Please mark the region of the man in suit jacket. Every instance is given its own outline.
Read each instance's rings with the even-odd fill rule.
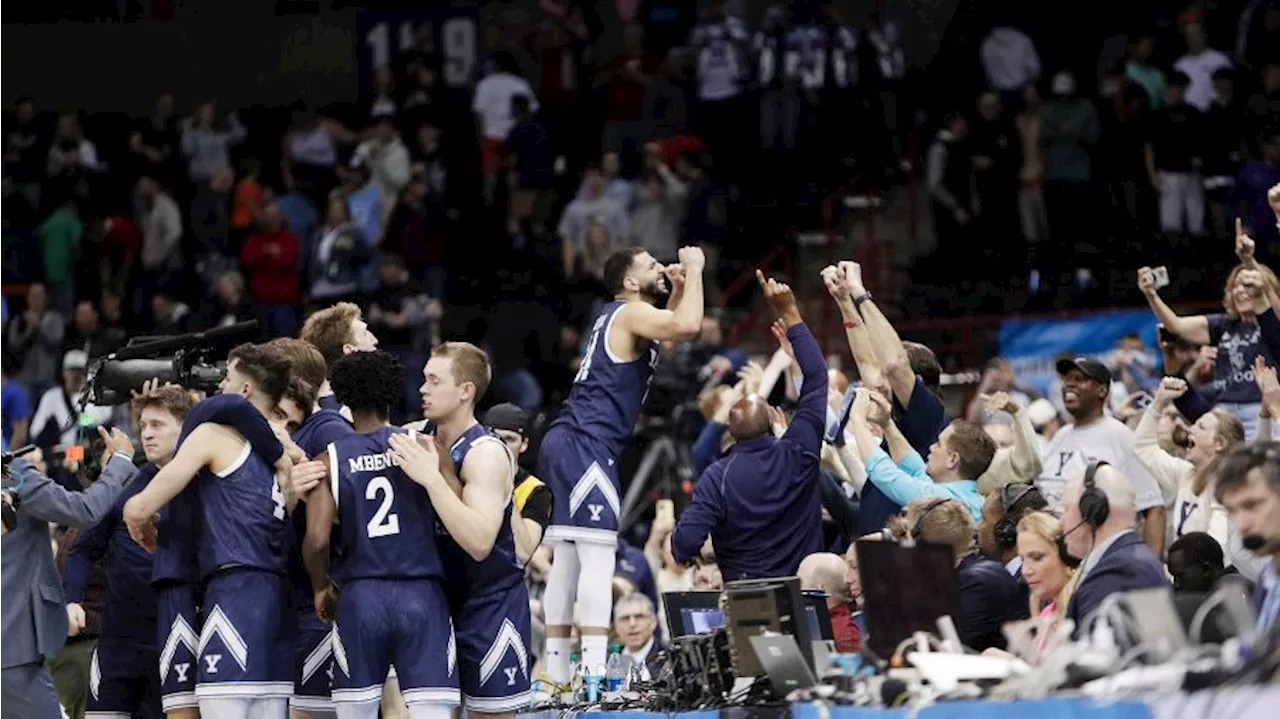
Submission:
[[[1136,531],[1135,492],[1129,479],[1115,467],[1101,463],[1094,472],[1092,493],[1087,497],[1083,475],[1070,479],[1064,490],[1062,523],[1068,553],[1082,560],[1076,587],[1067,609],[1067,617],[1075,622],[1075,638],[1082,634],[1083,624],[1109,595],[1135,590],[1170,586],[1163,564],[1150,550]]]
[[[76,528],[92,527],[106,515],[138,470],[133,463],[134,447],[129,438],[117,428],[110,433],[98,429],[111,454],[98,480],[84,492],[72,492],[63,488],[21,459],[14,460],[11,469],[13,488],[4,490],[18,499],[17,523],[3,535],[0,568],[0,635],[5,643],[0,673],[0,719],[59,717],[62,713],[51,676],[43,663],[57,655],[66,640],[68,621],[59,574],[56,569],[48,524],[52,522]]]
[[[657,659],[663,647],[656,634],[657,618],[655,607],[651,600],[643,593],[635,592],[620,599],[614,606],[614,629],[623,648],[623,653],[630,657],[636,672],[635,676],[644,682],[656,676],[658,668]]]

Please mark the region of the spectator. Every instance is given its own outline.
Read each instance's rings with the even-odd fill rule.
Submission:
[[[299,239],[285,226],[279,206],[273,202],[265,206],[261,228],[247,240],[241,253],[240,260],[248,276],[249,294],[262,329],[267,337],[292,337],[298,329],[296,310],[300,300],[298,271],[299,251]]]
[[[1204,179],[1205,194],[1208,205],[1211,234],[1216,240],[1233,238],[1232,223],[1235,217],[1231,202],[1235,174],[1242,160],[1245,147],[1241,109],[1236,96],[1234,72],[1225,68],[1213,73],[1214,98],[1210,107],[1204,114],[1206,136],[1203,141],[1204,152],[1201,173]]]
[[[605,195],[605,178],[599,166],[591,164],[584,172],[581,193],[565,209],[557,229],[562,249],[562,266],[565,278],[573,276],[578,257],[586,251],[588,236],[592,225],[599,225],[604,228],[608,237],[625,238],[630,237],[629,221],[625,210],[614,200]]]
[[[356,142],[357,136],[335,121],[321,116],[304,102],[297,102],[291,109],[292,121],[282,140],[281,167],[281,176],[287,189],[299,191],[308,198],[314,207],[323,207],[329,193],[337,183],[338,144],[350,144]]]
[[[422,278],[426,292],[433,297],[443,297],[445,281],[444,254],[444,236],[447,219],[442,199],[432,188],[428,178],[419,172],[402,193],[400,201],[391,216],[382,246],[383,251],[397,254],[412,276]]]
[[[1052,266],[1047,264],[1053,254],[1048,246],[1049,228],[1044,196],[1045,165],[1044,148],[1042,144],[1043,118],[1040,96],[1034,85],[1026,85],[1022,92],[1022,109],[1015,121],[1019,134],[1022,160],[1018,175],[1019,181],[1018,205],[1023,236],[1028,244],[1028,266],[1033,271],[1048,271]],[[1033,292],[1037,290],[1036,282],[1031,282]]]
[[[391,114],[374,115],[372,128],[369,133],[372,137],[357,147],[355,154],[370,170],[372,182],[378,193],[378,213],[384,222],[389,217],[402,190],[411,179],[411,168],[409,152],[396,131]]]
[[[235,184],[235,177],[230,169],[218,171],[208,184],[202,184],[197,187],[190,208],[190,219],[192,234],[198,256],[224,256],[231,255],[239,250],[239,246],[231,243],[230,207],[231,193]]]
[[[1149,33],[1142,33],[1133,39],[1128,48],[1128,57],[1124,67],[1125,76],[1139,86],[1148,97],[1148,105],[1154,109],[1159,109],[1163,104],[1166,94],[1164,72],[1149,63],[1156,46],[1155,37]]]
[[[1201,112],[1208,110],[1214,98],[1213,75],[1219,70],[1231,67],[1231,62],[1225,54],[1209,47],[1207,35],[1199,22],[1191,22],[1183,26],[1182,32],[1186,45],[1186,53],[1174,63],[1174,69],[1185,74],[1189,81],[1186,92],[1186,102]]]
[[[1269,137],[1275,132],[1275,118],[1280,117],[1280,63],[1270,63],[1261,70],[1261,85],[1258,91],[1249,98],[1245,106],[1244,117],[1244,132],[1247,145],[1252,148],[1257,138]]]
[[[797,570],[802,590],[824,592],[837,651],[844,653],[858,653],[861,648],[861,632],[853,618],[853,600],[846,577],[847,568],[845,559],[839,555],[828,553],[816,553],[804,558]]]
[[[118,338],[108,336],[101,326],[101,318],[96,304],[89,300],[82,300],[76,303],[71,326],[68,330],[65,345],[66,349],[79,349],[85,352],[90,359],[102,357],[120,348],[124,343],[117,343]]]
[[[162,290],[153,294],[151,301],[151,320],[149,327],[154,335],[169,336],[186,334],[191,330],[195,319],[189,305],[176,299],[172,294]]]
[[[1103,415],[1112,384],[1110,370],[1096,359],[1080,358],[1058,360],[1056,370],[1063,379],[1063,397],[1066,411],[1074,422],[1056,433],[1042,456],[1043,474],[1034,482],[1052,508],[1065,502],[1065,489],[1071,479],[1082,475],[1091,462],[1100,460],[1113,464],[1118,472],[1123,472],[1130,496],[1129,510],[1143,517],[1142,537],[1154,551],[1163,549],[1166,523],[1165,499],[1160,488],[1133,451],[1132,432],[1116,418]],[[1064,520],[1065,526],[1074,526],[1073,522]]]
[[[1066,617],[1075,623],[1074,639],[1084,635],[1087,629],[1085,622],[1109,595],[1140,589],[1168,587],[1169,583],[1162,564],[1134,530],[1137,520],[1134,485],[1120,469],[1107,464],[1094,462],[1081,474],[1077,474],[1067,482],[1062,495],[1063,516],[1061,520],[1067,552],[1082,561],[1074,590],[1066,611]]]
[[[1029,614],[1038,623],[1034,646],[1021,654],[1037,663],[1045,658],[1051,649],[1056,648],[1055,635],[1066,616],[1075,586],[1075,567],[1079,564],[1063,550],[1062,526],[1057,518],[1045,512],[1036,511],[1022,518],[1016,526],[1016,544],[1023,573],[1029,589]]]
[[[983,41],[980,49],[982,62],[990,87],[1010,102],[1018,101],[1023,86],[1036,83],[1041,72],[1041,62],[1034,43],[1025,33],[1015,27],[999,26],[992,29]]]
[[[256,159],[249,158],[240,163],[240,177],[235,183],[229,220],[230,229],[233,233],[229,249],[234,249],[236,257],[247,238],[256,226],[261,216],[266,200],[266,192],[260,180],[261,167]]]
[[[1169,77],[1164,104],[1159,112],[1155,113],[1152,125],[1152,185],[1159,193],[1160,230],[1172,234],[1186,233],[1197,237],[1203,235],[1205,210],[1203,179],[1200,172],[1205,152],[1205,134],[1208,128],[1203,116],[1198,109],[1185,101],[1185,96],[1190,80],[1185,73],[1176,70]]]
[[[477,125],[480,131],[481,163],[486,197],[491,204],[502,161],[505,156],[504,145],[511,130],[516,122],[512,115],[512,99],[520,94],[531,99],[531,111],[536,113],[539,108],[534,91],[526,80],[519,75],[513,59],[508,52],[496,52],[490,60],[490,71],[476,85],[471,108],[477,117]]]
[[[916,278],[922,282],[932,282],[949,287],[955,275],[952,270],[956,258],[971,251],[973,246],[969,234],[978,199],[975,186],[974,165],[965,141],[970,125],[962,112],[952,111],[946,115],[944,127],[939,131],[929,149],[926,168],[926,182],[930,196],[937,247],[932,254],[927,276]]]
[[[1280,470],[1276,459],[1280,444],[1269,441],[1255,445],[1239,447],[1224,460],[1215,489],[1215,498],[1227,509],[1230,518],[1240,535],[1246,538],[1255,557],[1265,560],[1264,569],[1257,583],[1254,600],[1258,610],[1257,630],[1264,633],[1272,631],[1280,619],[1280,572],[1275,561],[1280,547]]]
[[[310,303],[320,306],[353,299],[359,294],[359,273],[372,256],[367,243],[350,219],[348,212],[349,204],[341,198],[334,198],[329,201],[324,225],[320,228],[309,270],[310,285],[307,293]]]
[[[1280,233],[1274,207],[1269,200],[1269,191],[1280,183],[1280,124],[1260,139],[1261,156],[1251,160],[1244,165],[1234,180],[1234,204],[1237,215],[1244,221],[1267,259],[1280,258]]]
[[[44,450],[47,456],[52,456],[54,447],[64,447],[77,444],[84,421],[80,409],[81,393],[86,382],[88,359],[84,352],[79,350],[70,350],[64,356],[61,363],[61,385],[47,389],[41,396],[30,423],[30,441]],[[111,417],[111,407],[84,406],[83,414],[88,414],[92,424],[102,424]]]
[[[180,142],[177,118],[174,111],[174,96],[170,93],[162,93],[157,97],[153,111],[148,117],[139,121],[129,138],[128,147],[133,156],[134,175],[133,180],[145,175],[157,178],[168,187],[181,179],[184,172],[177,154]]]
[[[659,670],[658,658],[662,649],[656,638],[657,618],[652,601],[642,593],[633,593],[619,599],[614,606],[613,613],[614,630],[623,646],[623,653],[629,657],[636,672],[636,678],[642,681],[649,681]]]
[[[0,359],[0,398],[0,428],[3,432],[0,451],[8,451],[25,445],[29,437],[29,428],[32,411],[29,393],[21,383],[11,380],[8,355],[4,354]]]
[[[25,310],[9,321],[5,351],[20,359],[20,369],[16,378],[37,395],[54,383],[58,358],[60,354],[66,330],[66,318],[55,309],[48,307],[48,293],[44,284],[34,283],[27,288]]]
[[[367,321],[372,332],[378,336],[383,347],[397,355],[405,369],[402,417],[419,417],[421,404],[419,392],[422,379],[418,368],[426,364],[426,349],[438,343],[438,331],[432,329],[442,316],[442,308],[438,296],[433,296],[414,280],[403,259],[393,254],[386,254],[381,258],[379,290],[370,298]]]
[[[723,172],[725,181],[732,183],[739,177],[744,131],[744,91],[750,68],[748,57],[749,36],[744,21],[730,12],[727,0],[713,0],[707,16],[694,28],[688,43],[692,51],[697,87],[697,110],[699,135],[704,138],[719,170]]]
[[[1018,174],[1021,163],[1019,139],[1016,126],[1006,118],[1000,97],[988,91],[979,96],[977,103],[977,115],[968,138],[973,162],[975,203],[982,210],[978,225],[985,236],[991,238],[989,247],[984,253],[985,272],[977,271],[978,278],[1002,279],[1022,274],[1021,261],[1010,267],[1010,258],[1016,256],[1020,244],[1018,205]]]
[[[1082,244],[1088,245],[1097,234],[1087,223],[1091,213],[1092,149],[1099,139],[1100,127],[1096,108],[1090,100],[1078,95],[1074,75],[1060,71],[1053,79],[1052,89],[1055,97],[1043,106],[1040,142],[1045,156],[1045,193],[1047,213],[1053,245],[1058,248],[1077,248]],[[1074,260],[1073,254],[1064,250],[1061,257],[1043,258],[1046,269],[1056,272],[1056,284],[1062,286]]]
[[[1167,562],[1174,592],[1179,594],[1186,593],[1196,593],[1204,595],[1213,592],[1220,579],[1227,574],[1222,545],[1212,537],[1203,532],[1190,532],[1180,537],[1170,545]]]
[[[519,232],[524,223],[528,222],[534,237],[541,238],[545,236],[556,184],[555,153],[550,134],[544,126],[533,117],[530,97],[519,95],[512,98],[512,114],[516,123],[506,139],[512,171],[510,176],[511,190],[508,218],[508,233],[514,235]]]
[[[184,263],[181,242],[183,231],[182,212],[172,196],[163,190],[153,178],[143,176],[138,180],[135,203],[137,209],[138,225],[142,233],[141,264],[142,270],[143,298],[158,288],[171,288]]]
[[[664,165],[659,165],[657,170],[650,170],[641,177],[636,204],[631,213],[634,243],[644,247],[655,257],[664,258],[675,257],[681,237],[680,232],[686,186]]]
[[[1014,483],[1006,485],[988,494],[982,507],[981,520],[977,528],[979,548],[985,555],[1002,563],[1011,576],[1015,577],[1025,590],[1026,584],[1022,571],[1023,562],[1018,544],[1017,528],[1022,519],[1028,515],[1045,509],[1048,505],[1041,493],[1031,485]]]
[[[214,301],[201,325],[209,327],[223,327],[255,319],[253,309],[246,296],[245,278],[237,269],[224,272],[218,279],[214,291]]]
[[[60,312],[69,313],[76,297],[75,266],[84,234],[84,228],[75,202],[69,199],[64,201],[41,223],[36,232],[40,240],[46,280],[53,295],[53,304]]]
[[[950,547],[954,553],[960,596],[960,615],[955,618],[956,629],[964,646],[979,651],[994,647],[1002,648],[1006,644],[1000,630],[1005,623],[1027,618],[1027,607],[1021,600],[1022,594],[1016,581],[1000,563],[980,555],[974,537],[974,524],[970,512],[959,502],[951,499],[919,497],[906,506],[905,526],[910,528],[910,539],[919,542]]]
[[[623,30],[623,49],[604,66],[597,77],[597,83],[604,90],[604,121],[602,145],[605,152],[622,152],[635,153],[646,138],[646,125],[643,113],[646,86],[658,69],[653,58],[644,52],[644,35],[641,26],[630,23]]]
[[[197,184],[210,182],[221,172],[231,170],[230,149],[244,140],[247,134],[236,113],[229,113],[226,118],[227,127],[223,128],[216,124],[216,102],[211,100],[200,104],[194,116],[183,119],[181,137],[181,149],[188,162],[188,177]]]

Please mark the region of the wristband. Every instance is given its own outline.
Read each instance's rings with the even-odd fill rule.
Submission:
[[[864,303],[872,300],[872,295],[870,292],[866,292],[853,300],[855,308],[860,307]]]

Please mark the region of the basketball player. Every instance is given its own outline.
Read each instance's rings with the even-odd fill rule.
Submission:
[[[394,665],[412,719],[448,719],[458,702],[458,678],[453,633],[442,582],[444,573],[436,541],[436,514],[427,492],[400,468],[389,441],[406,430],[388,425],[390,410],[401,399],[401,365],[392,354],[378,351],[351,354],[341,358],[331,367],[330,378],[337,400],[350,409],[357,433],[332,443],[317,461],[297,466],[298,473],[316,472],[322,479],[307,498],[307,530],[303,550],[319,614],[333,618],[333,701],[339,719],[375,719],[388,671]],[[331,527],[337,518],[339,550],[330,570]],[[340,588],[334,611],[330,575]],[[438,463],[432,443],[425,450]]]
[[[369,330],[358,306],[348,302],[339,302],[331,307],[318,311],[307,318],[299,335],[300,339],[311,344],[321,352],[327,367],[332,368],[335,362],[346,354],[359,351],[371,351],[377,348],[378,340]],[[319,403],[321,407],[337,411],[341,409],[327,381],[319,389]]]
[[[333,708],[330,694],[332,674],[332,628],[317,617],[310,582],[301,553],[302,540],[305,536],[305,508],[295,508],[291,517],[292,543],[288,562],[291,585],[291,606],[296,628],[294,664],[294,691],[290,701],[290,713],[295,719],[333,716]],[[304,459],[316,458],[332,443],[354,433],[352,426],[339,412],[318,407],[318,388],[327,382],[327,369],[323,356],[313,345],[298,339],[278,338],[265,344],[289,361],[291,379],[278,407],[280,417],[291,431],[289,442]],[[295,493],[300,497],[312,488],[295,486]]]
[[[568,400],[541,442],[538,473],[551,488],[554,498],[553,520],[544,540],[555,548],[543,602],[547,626],[547,666],[551,681],[563,687],[570,679],[569,654],[576,599],[580,617],[582,660],[592,671],[604,676],[612,601],[611,591],[620,507],[616,460],[634,429],[659,353],[659,341],[688,340],[700,332],[704,308],[702,274],[705,262],[702,250],[691,246],[678,251],[679,264],[666,268],[640,247],[615,252],[604,264],[604,283],[616,299],[604,306],[596,321]],[[653,305],[669,294],[666,310]]]
[[[124,506],[124,518],[134,539],[146,549],[156,548],[156,533],[150,519],[193,483],[198,498],[195,518],[198,577],[205,587],[195,691],[202,719],[245,719],[285,715],[292,690],[292,623],[287,613],[288,589],[285,573],[287,536],[286,501],[271,463],[258,454],[240,431],[206,421],[194,427],[173,458],[144,489]],[[244,344],[231,351],[221,393],[243,395],[264,419],[278,403],[288,377],[288,363],[276,354],[256,345]]]
[[[405,474],[425,487],[447,536],[436,538],[449,579],[449,599],[454,622],[462,692],[468,713],[508,717],[529,704],[530,666],[528,637],[530,633],[529,599],[512,532],[514,459],[502,441],[474,417],[475,406],[490,384],[491,370],[485,353],[472,344],[449,341],[436,347],[423,370],[424,381],[420,389],[424,416],[436,424],[435,444],[440,457],[421,448],[416,440],[401,436],[391,437],[391,447]],[[452,486],[455,477],[462,486]]]
[[[173,458],[184,420],[194,404],[188,391],[176,386],[164,386],[134,398],[131,409],[140,415],[138,423],[143,451],[148,461],[121,496],[113,512],[96,526],[78,535],[66,558],[64,577],[69,616],[83,620],[84,611],[79,602],[83,599],[93,564],[105,557],[108,581],[98,643],[92,658],[86,718],[128,717],[140,712],[149,715],[161,707],[159,679],[156,668],[159,664],[156,624],[157,597],[151,586],[153,558],[132,540],[120,514],[125,501],[146,487],[157,472]]]

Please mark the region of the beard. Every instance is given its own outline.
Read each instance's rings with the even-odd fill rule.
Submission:
[[[653,299],[661,299],[670,296],[670,289],[665,277],[660,275],[648,284],[641,288],[641,294]]]

